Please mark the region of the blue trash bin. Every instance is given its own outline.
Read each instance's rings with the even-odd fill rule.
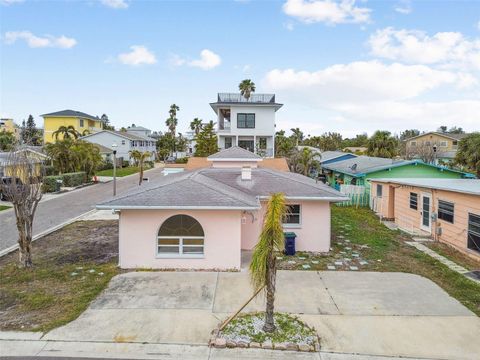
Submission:
[[[285,234],[284,232],[285,240],[285,254],[288,255],[295,255],[296,250],[295,249],[295,244],[296,234],[292,232],[286,232]]]

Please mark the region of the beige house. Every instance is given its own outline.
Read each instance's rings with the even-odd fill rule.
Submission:
[[[458,250],[480,260],[480,180],[476,179],[372,179],[371,203],[373,209],[381,218],[393,220],[402,230],[418,235],[423,235],[453,246]]]
[[[435,132],[429,132],[405,140],[406,146],[406,156],[409,158],[418,158],[428,163],[432,163],[440,161],[447,163],[455,158],[460,140],[469,134],[455,134]]]

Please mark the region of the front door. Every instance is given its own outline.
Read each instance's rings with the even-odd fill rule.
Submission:
[[[430,232],[431,230],[431,196],[427,194],[422,194],[421,223],[421,228],[426,231]]]
[[[253,154],[254,150],[254,141],[252,140],[239,140],[238,142],[238,146],[242,148],[251,151]]]

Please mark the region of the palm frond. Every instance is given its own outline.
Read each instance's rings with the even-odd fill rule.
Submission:
[[[282,222],[287,213],[287,209],[284,193],[276,193],[271,195],[267,205],[267,209],[264,218],[263,227],[258,242],[254,248],[249,269],[253,286],[256,290],[265,285],[267,280],[267,263],[270,257],[273,256],[275,251],[281,251],[284,246],[284,236]]]

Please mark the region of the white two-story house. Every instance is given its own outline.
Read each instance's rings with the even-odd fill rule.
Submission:
[[[252,94],[248,100],[239,93],[219,93],[216,102],[210,104],[217,115],[217,125],[218,145],[221,150],[229,148],[233,146],[238,146],[265,157],[273,157],[275,146],[275,112],[284,105],[275,102],[275,94]]]
[[[118,151],[116,155],[118,159],[123,158],[123,160],[127,160],[130,162],[134,162],[130,155],[130,151],[135,150],[142,152],[148,151],[151,155],[149,160],[154,161],[156,157],[156,139],[150,137],[144,133],[137,131],[131,131],[127,130],[126,132],[118,131],[102,130],[102,131],[82,137],[80,139],[94,144],[98,144],[110,149]],[[149,135],[151,130],[145,129]]]

